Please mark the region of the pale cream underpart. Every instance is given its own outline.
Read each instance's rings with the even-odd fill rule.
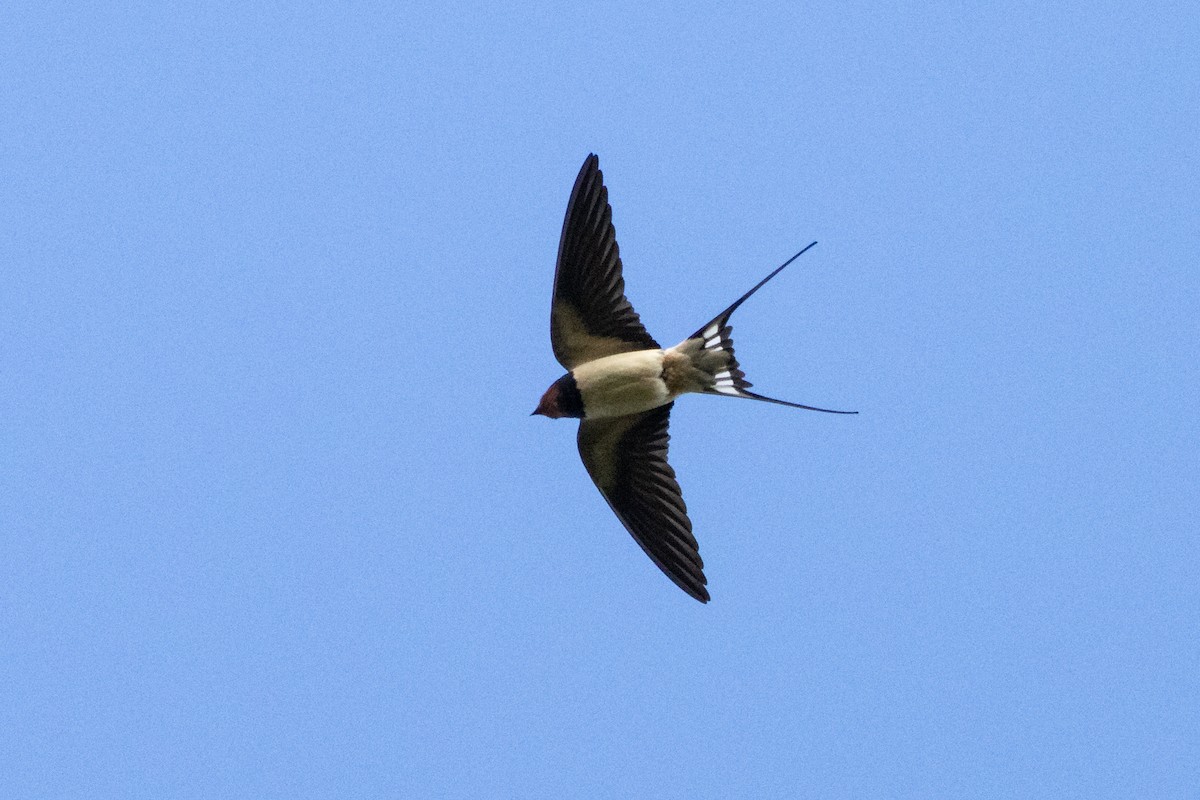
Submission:
[[[590,361],[604,357],[636,350],[639,345],[614,337],[595,336],[586,330],[576,309],[568,303],[560,301],[553,304],[551,317],[552,339],[561,362],[569,369]]]
[[[615,453],[617,447],[628,431],[640,417],[634,416],[586,420],[580,425],[580,452],[587,470],[599,488],[606,493],[612,489],[616,482],[615,468],[618,462]]]
[[[607,356],[578,365],[572,371],[583,400],[586,417],[590,419],[624,416],[643,412],[667,404],[686,392],[701,392],[713,385],[713,372],[725,363],[726,358],[723,353],[704,350],[696,345],[696,340],[689,340],[667,350],[644,350]]]

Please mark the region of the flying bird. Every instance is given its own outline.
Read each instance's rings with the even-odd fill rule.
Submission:
[[[655,564],[684,591],[702,603],[710,599],[698,546],[674,471],[667,461],[669,417],[675,400],[686,393],[713,394],[764,401],[803,409],[843,414],[855,413],[802,405],[753,393],[735,356],[728,319],[741,304],[816,242],[794,255],[709,322],[674,347],[664,348],[649,335],[625,294],[622,267],[606,189],[596,155],[590,154],[583,163],[570,196],[559,245],[551,312],[551,343],[556,360],[568,371],[545,391],[533,415],[581,419],[576,442],[585,468],[616,516]]]

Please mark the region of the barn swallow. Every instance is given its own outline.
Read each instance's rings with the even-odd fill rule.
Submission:
[[[675,473],[667,461],[669,416],[675,400],[685,393],[713,394],[757,400],[810,410],[842,414],[858,413],[816,408],[752,393],[734,354],[729,318],[742,303],[815,243],[808,245],[681,343],[665,349],[648,334],[624,292],[622,268],[607,192],[596,154],[590,154],[582,165],[570,196],[559,245],[551,312],[551,344],[556,359],[568,372],[548,387],[533,414],[554,418],[580,418],[577,443],[584,466],[612,510],[647,555],[678,586],[702,604],[710,599],[698,546]]]

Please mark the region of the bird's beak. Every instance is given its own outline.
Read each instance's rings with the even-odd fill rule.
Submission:
[[[538,405],[530,416],[537,415],[541,415],[550,418],[555,418],[557,415],[556,410],[556,406],[553,399],[543,396],[540,400]],[[547,394],[551,393],[548,390]]]

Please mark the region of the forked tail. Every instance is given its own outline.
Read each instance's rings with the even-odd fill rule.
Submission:
[[[691,336],[689,340],[701,340],[699,345],[705,354],[724,354],[724,358],[715,364],[714,378],[715,384],[703,392],[764,401],[802,409],[841,414],[856,414],[856,411],[841,411],[814,407],[768,397],[749,391],[751,383],[746,380],[735,356],[731,335],[732,329],[727,323],[732,314],[740,305],[797,258],[816,244],[815,240],[777,268],[716,317]]]

